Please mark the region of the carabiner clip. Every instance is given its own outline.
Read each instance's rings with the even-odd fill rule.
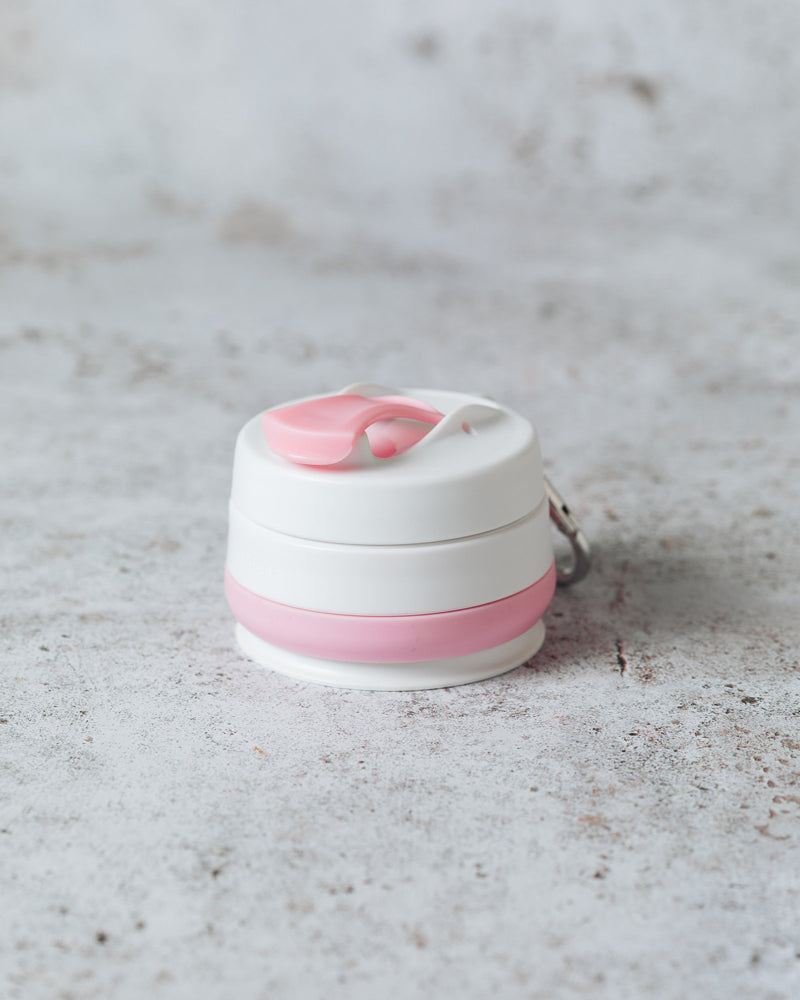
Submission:
[[[569,586],[583,579],[589,571],[591,564],[591,557],[589,544],[578,522],[574,517],[564,500],[547,477],[544,478],[549,505],[550,518],[558,529],[570,542],[574,557],[571,565],[567,567],[557,566],[557,583],[561,586]]]

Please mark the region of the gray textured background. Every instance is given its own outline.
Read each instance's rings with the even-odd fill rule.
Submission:
[[[444,3],[4,2],[0,6],[0,696],[0,996],[12,1000],[444,997],[793,1000],[800,992],[800,599],[800,459],[799,6],[793,2]],[[531,665],[484,684],[417,694],[347,693],[288,682],[239,658],[221,588],[230,464],[236,429],[263,406],[363,379],[491,393],[537,423],[549,472],[583,518],[597,555],[594,575],[551,605],[546,646]]]

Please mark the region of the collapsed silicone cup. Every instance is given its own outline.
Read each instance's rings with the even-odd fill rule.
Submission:
[[[292,676],[336,685],[376,689],[409,690],[463,683],[495,675],[523,662],[537,651],[545,635],[542,617],[555,588],[555,570],[536,430],[522,417],[484,397],[436,390],[411,390],[404,396],[397,390],[361,382],[333,395],[298,401],[263,413],[243,427],[237,443],[231,504],[226,593],[237,622],[237,641],[249,657]]]

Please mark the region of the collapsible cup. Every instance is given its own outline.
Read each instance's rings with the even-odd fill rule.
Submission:
[[[297,401],[268,411],[250,420],[239,434],[235,450],[225,585],[241,650],[256,662],[298,679],[351,688],[407,690],[450,686],[492,677],[525,662],[540,649],[545,633],[542,616],[554,592],[557,577],[550,524],[554,501],[548,494],[536,432],[524,417],[484,397],[437,390],[400,390],[359,383],[334,394]]]

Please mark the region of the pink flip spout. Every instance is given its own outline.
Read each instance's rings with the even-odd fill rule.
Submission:
[[[436,425],[444,415],[427,404],[400,396],[368,398],[360,395],[344,394],[324,397],[269,411],[262,415],[262,429],[268,445],[277,454],[298,464],[318,466],[333,465],[343,461],[351,454],[360,436],[376,423],[399,419],[420,421],[429,425]],[[381,458],[395,453],[403,448],[392,447],[385,434],[378,434],[376,452]],[[406,434],[403,439],[405,448],[414,443],[422,435]]]

